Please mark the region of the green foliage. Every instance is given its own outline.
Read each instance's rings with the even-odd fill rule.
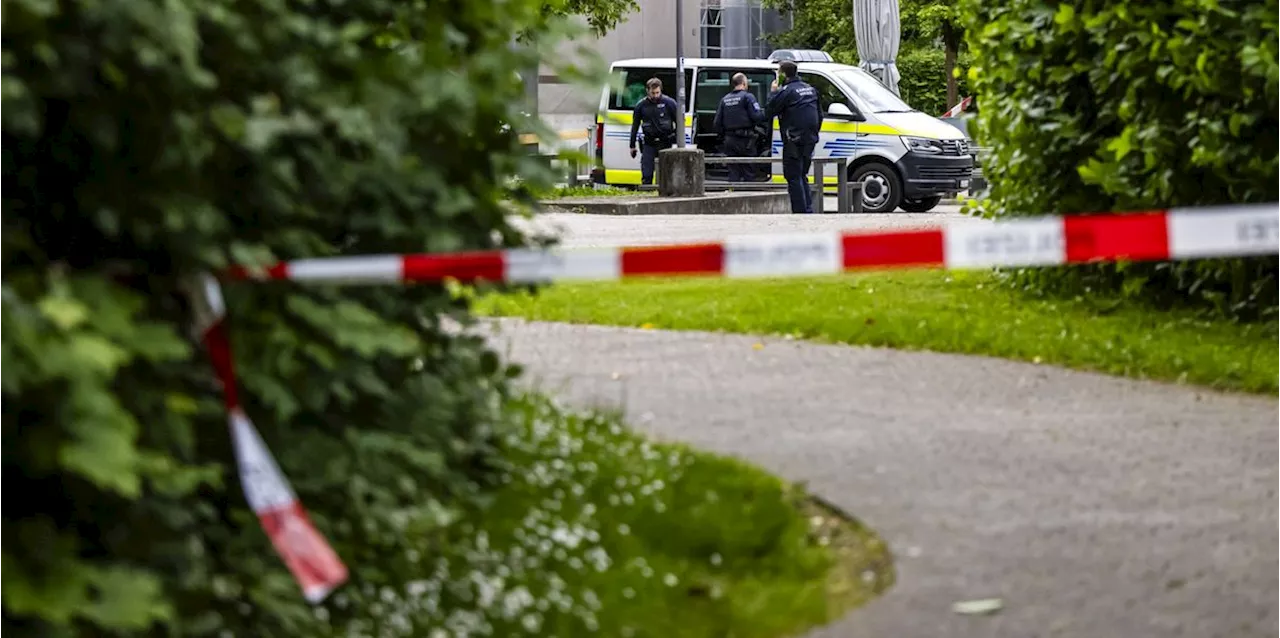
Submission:
[[[393,605],[439,607],[437,627],[472,617],[492,627],[490,635],[625,636],[662,638],[725,635],[763,638],[789,634],[833,619],[891,585],[893,576],[886,547],[866,529],[844,522],[834,537],[810,524],[812,506],[805,492],[745,463],[671,444],[653,443],[622,426],[614,415],[573,415],[544,399],[523,396],[510,403],[518,428],[502,442],[511,466],[503,473],[491,504],[467,510],[449,533],[456,537],[445,552],[423,557],[424,579],[416,592],[396,592]],[[853,579],[851,590],[835,591],[838,575]],[[862,575],[869,570],[877,577],[868,583]],[[835,547],[854,550],[851,554],[832,552]]]
[[[948,28],[959,28],[959,12],[955,3],[947,0],[909,0],[900,3],[900,20],[904,27],[903,40],[913,41],[917,39],[933,39],[942,37],[943,31]]]
[[[857,50],[854,41],[854,29],[851,5],[847,0],[763,0],[763,5],[793,16],[793,26],[790,30],[769,37],[770,43],[777,48],[808,48],[826,51],[839,61],[852,64],[857,62]]]
[[[510,46],[513,34],[536,30],[549,45],[558,35],[537,0],[432,4],[375,0],[355,4],[175,0],[168,3],[17,0],[5,4],[3,59],[3,403],[3,469],[12,494],[3,511],[3,627],[19,635],[325,635],[348,622],[387,614],[368,591],[402,586],[420,575],[404,556],[435,551],[457,508],[476,501],[502,463],[494,445],[509,421],[501,409],[508,371],[477,339],[451,337],[441,329],[442,317],[464,317],[466,305],[437,286],[374,289],[234,286],[226,290],[242,399],[321,530],[354,570],[348,605],[310,610],[244,504],[234,472],[225,418],[212,373],[192,335],[183,284],[190,275],[231,263],[328,255],[450,250],[518,244],[522,237],[506,222],[505,200],[529,201],[552,184],[548,172],[522,153],[516,132],[545,129],[518,114],[522,89],[514,74],[535,60]]]
[[[900,3],[901,42],[897,63],[901,76],[899,84],[900,94],[912,107],[932,115],[938,115],[946,110],[946,92],[947,82],[943,44],[944,31],[957,26],[957,15],[952,3],[941,0],[908,0]],[[765,5],[791,14],[794,18],[794,28],[770,39],[775,46],[811,48],[827,51],[839,62],[856,65],[858,60],[851,6],[848,0],[765,0]],[[961,69],[959,98],[967,95],[968,87],[964,79],[968,63],[967,53],[960,51],[956,68]]]
[[[603,35],[618,25],[629,13],[638,10],[639,6],[635,0],[544,0],[542,15],[549,17],[559,17],[578,16],[584,19],[596,35]]]
[[[974,61],[971,79],[984,104],[975,124],[982,144],[994,148],[983,169],[991,185],[989,214],[1002,215],[1145,209],[1241,202],[1277,201],[1278,125],[1277,13],[1275,0],[1223,3],[1201,0],[1165,0],[1137,3],[1112,0],[1082,5],[1030,0],[963,0],[960,5]],[[1071,293],[1109,289],[1161,305],[1192,304],[1242,318],[1275,315],[1277,262],[1275,257],[1140,265],[1124,264],[1042,270],[1027,275],[1040,288]]]
[[[679,278],[611,283],[560,284],[544,289],[535,297],[520,293],[485,296],[477,306],[477,312],[549,321],[762,334],[871,346],[995,356],[1144,378],[1193,383],[1218,388],[1275,394],[1277,388],[1280,344],[1276,321],[1242,324],[1186,311],[1159,312],[1124,304],[1119,296],[1093,294],[1062,298],[1010,289],[1005,275],[982,272],[915,271],[874,273],[801,279],[739,280]]]
[[[902,98],[914,108],[927,114],[937,116],[947,111],[946,78],[944,61],[945,52],[940,49],[929,47],[921,47],[902,51],[898,57],[897,64],[901,74],[899,89]],[[959,95],[962,97],[968,94],[969,88],[965,75],[971,60],[967,53],[962,53],[957,60],[956,68],[960,71],[959,85]]]

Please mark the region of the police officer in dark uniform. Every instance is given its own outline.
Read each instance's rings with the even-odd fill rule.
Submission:
[[[777,116],[783,144],[783,172],[787,182],[793,213],[813,213],[812,198],[808,184],[808,176],[814,151],[818,141],[823,118],[817,90],[799,79],[797,64],[787,59],[778,66],[784,78],[784,84],[770,95],[767,105],[767,121],[771,122]]]
[[[641,159],[642,184],[648,185],[653,183],[653,179],[656,159],[659,151],[672,147],[676,141],[676,117],[682,117],[683,113],[673,98],[662,94],[662,82],[657,78],[651,78],[646,83],[647,96],[639,101],[634,108],[632,126],[630,134],[630,154],[633,159],[636,155],[637,132],[643,130],[643,145]]]
[[[727,157],[747,157],[755,155],[756,125],[764,122],[765,114],[754,95],[747,90],[747,77],[742,73],[736,73],[731,77],[732,90],[722,98],[717,108],[712,128],[722,139],[722,150]],[[728,169],[728,179],[732,182],[749,181],[755,172],[750,164],[729,164]]]

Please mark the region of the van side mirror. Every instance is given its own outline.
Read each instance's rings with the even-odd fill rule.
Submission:
[[[852,112],[848,106],[842,103],[831,103],[827,110],[827,115],[835,119],[840,119],[854,121],[865,121],[865,118]]]

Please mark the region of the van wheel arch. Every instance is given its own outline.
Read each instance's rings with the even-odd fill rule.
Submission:
[[[893,161],[877,156],[863,156],[852,162],[848,169],[848,178],[850,182],[857,181],[862,175],[871,172],[862,170],[870,166],[880,170],[889,179],[891,190],[886,201],[878,207],[868,207],[866,195],[863,195],[863,211],[881,213],[894,213],[904,198],[904,177]]]

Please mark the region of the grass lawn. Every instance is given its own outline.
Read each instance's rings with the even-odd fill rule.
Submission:
[[[598,188],[591,185],[584,185],[580,186],[559,186],[541,198],[548,201],[557,199],[591,197],[622,197],[657,196],[656,191],[645,191],[612,187],[602,187]]]
[[[1204,319],[1189,312],[1163,312],[1110,302],[1036,298],[1008,288],[988,272],[922,270],[866,273],[816,278],[761,280],[689,279],[630,280],[616,283],[556,284],[533,296],[523,293],[478,298],[477,313],[554,321],[784,335],[832,342],[996,356],[1144,378],[1193,383],[1223,389],[1273,393],[1277,391],[1278,343],[1276,321],[1248,324]]]
[[[426,560],[425,571],[433,576],[410,587],[413,600],[395,601],[409,608],[433,610],[433,622],[456,635],[591,635],[666,638],[703,636],[772,637],[791,635],[832,620],[892,585],[893,573],[887,548],[870,531],[814,503],[802,490],[747,464],[676,445],[653,443],[623,427],[612,415],[572,415],[543,398],[527,397],[514,403],[520,428],[506,438],[504,481],[491,502],[454,523],[446,553]]]

